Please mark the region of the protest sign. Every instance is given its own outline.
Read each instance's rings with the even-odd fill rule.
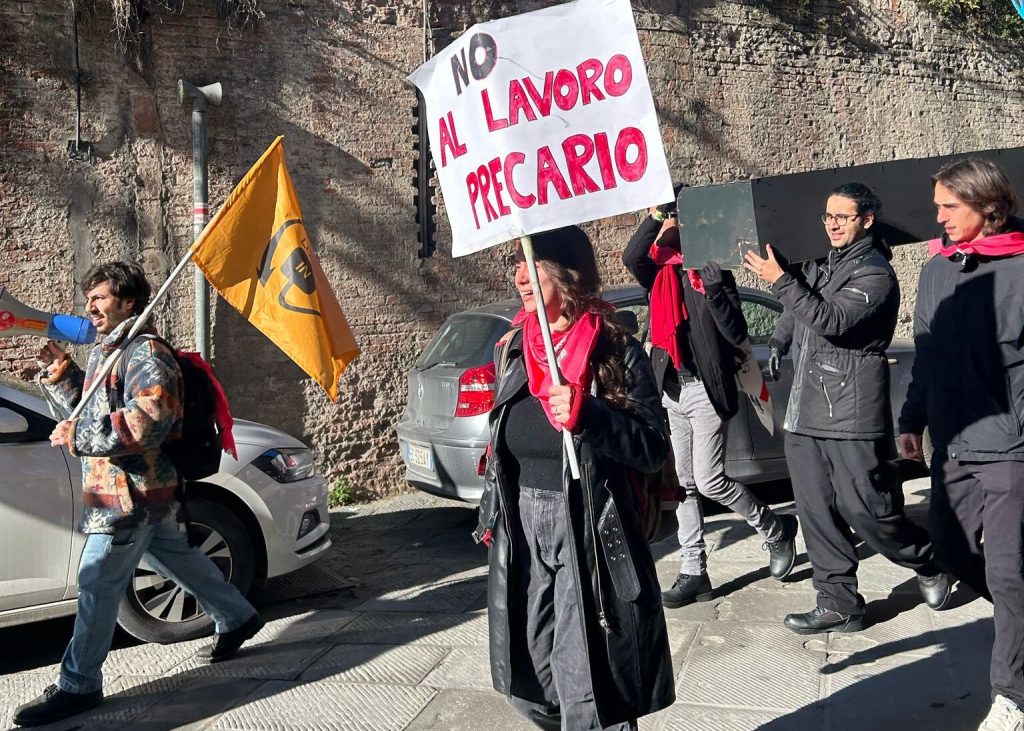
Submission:
[[[578,0],[562,5],[475,25],[408,77],[424,94],[431,151],[452,228],[454,256],[465,255],[527,234],[619,214],[672,200],[672,185],[629,0]]]

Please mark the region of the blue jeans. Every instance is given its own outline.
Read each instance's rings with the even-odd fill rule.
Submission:
[[[220,570],[199,550],[188,545],[185,534],[173,520],[116,530],[113,534],[89,534],[80,561],[78,607],[73,636],[64,654],[57,686],[66,692],[84,694],[102,689],[102,666],[110,650],[119,605],[135,569],[144,555],[154,570],[176,582],[194,595],[215,623],[216,632],[222,633],[237,629],[255,615],[256,610],[234,586],[225,580]]]

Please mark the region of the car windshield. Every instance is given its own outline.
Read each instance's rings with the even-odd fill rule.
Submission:
[[[502,318],[487,315],[462,313],[450,317],[427,346],[415,366],[419,370],[440,366],[463,367],[474,367],[492,361],[495,343],[510,327],[508,321]]]

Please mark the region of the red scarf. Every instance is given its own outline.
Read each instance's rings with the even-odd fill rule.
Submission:
[[[583,392],[589,392],[591,377],[590,358],[596,344],[601,327],[601,316],[594,313],[585,313],[567,330],[559,332],[552,331],[551,335],[559,370],[565,384],[579,386]],[[530,393],[539,399],[550,423],[558,431],[562,430],[562,425],[555,421],[549,402],[548,390],[553,383],[547,360],[540,323],[537,316],[528,314],[525,310],[520,310],[513,320],[513,327],[522,325],[525,361]]]
[[[649,256],[659,267],[651,292],[650,314],[651,320],[651,344],[667,352],[678,371],[683,365],[679,330],[683,322],[688,319],[688,313],[684,305],[678,268],[683,266],[683,258],[677,241],[665,241],[663,237],[654,242],[649,251]],[[698,272],[693,269],[687,269],[686,273],[693,290],[701,294],[705,293],[703,283]]]
[[[939,253],[948,258],[959,252],[967,255],[976,253],[985,256],[1012,256],[1024,253],[1024,233],[1018,232],[1008,232],[1010,233],[996,234],[981,238],[971,242],[955,243],[943,247],[941,238],[928,241],[929,255]]]

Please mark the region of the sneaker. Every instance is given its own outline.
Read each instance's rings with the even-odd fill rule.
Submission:
[[[921,594],[928,606],[934,610],[944,610],[949,603],[952,587],[952,581],[948,573],[942,572],[933,576],[917,576],[918,583]]]
[[[793,632],[803,635],[822,633],[830,631],[841,632],[857,632],[863,630],[863,614],[844,614],[840,612],[823,608],[819,606],[810,612],[804,613],[788,614],[784,620],[784,625]]]
[[[214,641],[210,644],[199,649],[195,656],[198,661],[209,663],[215,663],[229,659],[235,655],[244,642],[256,635],[265,624],[258,614],[254,614],[247,622],[237,629],[215,635]]]
[[[20,726],[36,726],[53,723],[94,708],[103,702],[103,694],[102,690],[84,694],[72,693],[60,689],[54,684],[50,684],[40,696],[18,707],[15,712],[13,722]]]
[[[689,605],[696,601],[709,601],[712,597],[712,585],[706,571],[698,575],[690,575],[679,573],[671,589],[662,593],[662,603],[665,608],[678,608]]]
[[[1024,731],[1024,711],[1012,701],[1005,697],[997,694],[994,699],[989,713],[979,726],[978,731]]]
[[[784,514],[776,515],[782,526],[783,536],[777,541],[764,543],[762,549],[770,551],[769,568],[771,576],[780,581],[784,580],[792,571],[796,562],[796,548],[795,541],[798,529],[798,520],[796,516]]]

